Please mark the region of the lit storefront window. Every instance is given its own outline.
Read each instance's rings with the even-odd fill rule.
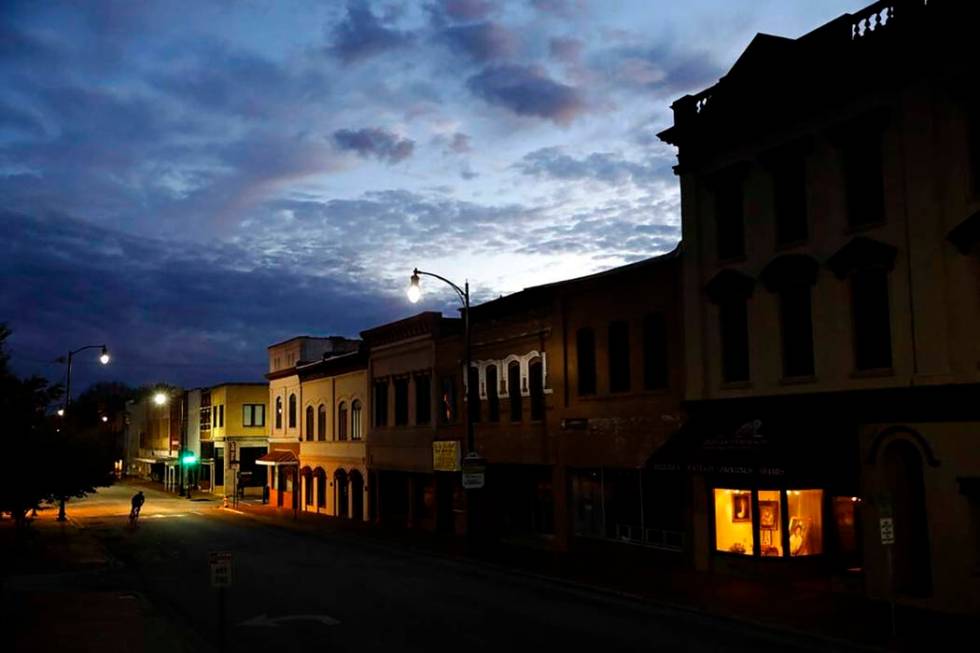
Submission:
[[[724,552],[746,555],[752,555],[754,551],[754,538],[752,516],[752,492],[748,490],[724,489],[714,489],[715,517],[715,538],[716,550]]]
[[[823,490],[788,490],[787,495],[789,522],[789,550],[791,556],[803,556],[823,553],[822,518]]]
[[[823,553],[823,490],[815,489],[771,490],[713,489],[715,537],[715,551],[743,555],[754,555],[756,546],[761,557],[801,557]],[[753,519],[753,508],[758,510],[757,518]]]

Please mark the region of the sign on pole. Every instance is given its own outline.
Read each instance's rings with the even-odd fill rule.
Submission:
[[[484,487],[485,483],[486,460],[476,452],[470,452],[464,458],[462,465],[462,485],[464,489],[480,489]]]
[[[895,537],[893,519],[894,518],[889,517],[885,518],[880,518],[879,522],[880,526],[880,531],[881,543],[884,545],[890,545],[895,543]]]
[[[460,442],[457,440],[433,441],[433,470],[453,472],[461,470],[460,459]]]
[[[229,461],[233,464],[237,463],[238,459],[237,442],[232,440],[228,442]]]
[[[231,572],[232,554],[228,551],[210,552],[209,557],[211,577],[211,586],[214,588],[222,588],[231,586],[232,577]]]

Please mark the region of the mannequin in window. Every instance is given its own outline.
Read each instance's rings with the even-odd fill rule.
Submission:
[[[803,527],[801,523],[798,522],[792,526],[789,542],[790,546],[790,552],[791,556],[807,555],[807,550]]]

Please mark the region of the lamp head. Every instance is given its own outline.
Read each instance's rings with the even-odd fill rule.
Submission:
[[[161,391],[157,391],[153,396],[153,403],[158,406],[164,405],[167,401],[167,395]]]
[[[106,365],[110,362],[110,356],[107,347],[103,345],[101,350],[101,354],[99,358],[101,364]]]
[[[407,292],[409,300],[413,303],[417,303],[421,296],[420,279],[417,268],[415,269],[410,279],[410,285]]]

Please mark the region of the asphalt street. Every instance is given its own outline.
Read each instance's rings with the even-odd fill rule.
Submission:
[[[744,625],[687,612],[675,611],[475,564],[413,553],[346,535],[310,536],[256,521],[250,517],[218,509],[216,503],[197,502],[150,491],[139,524],[132,528],[127,518],[132,487],[118,485],[70,505],[70,518],[105,545],[113,560],[102,581],[141,592],[169,620],[191,650],[221,649],[220,591],[211,587],[209,553],[228,550],[232,557],[231,586],[224,591],[224,650],[237,652],[344,651],[498,651],[502,649],[672,651],[764,651],[817,650],[800,647],[804,642]]]

